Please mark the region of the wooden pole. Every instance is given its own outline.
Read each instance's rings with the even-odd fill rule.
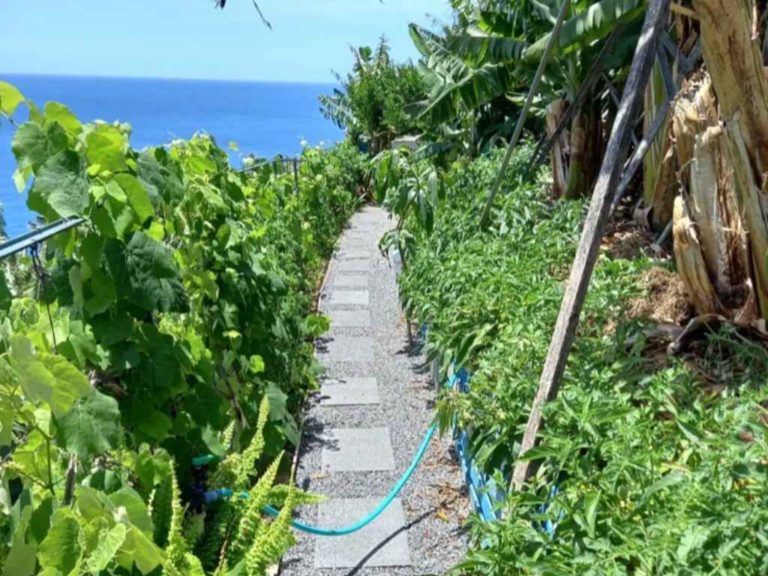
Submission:
[[[537,70],[520,114],[506,153],[493,185],[489,193],[481,215],[480,222],[481,227],[485,227],[489,218],[492,206],[510,162],[514,150],[522,134],[522,130],[534,97],[538,90],[538,86],[545,70],[553,48],[559,37],[563,22],[571,4],[571,0],[565,0],[559,13],[552,32]]]
[[[575,338],[580,315],[594,268],[610,211],[613,194],[621,176],[622,168],[628,152],[630,137],[657,52],[660,36],[668,20],[669,0],[650,0],[642,31],[595,188],[555,329],[521,445],[521,456],[534,447],[543,422],[542,410],[545,404],[557,396],[567,360]],[[535,469],[535,462],[519,459],[515,467],[512,480],[513,489],[521,489]]]
[[[629,187],[637,171],[640,167],[653,142],[667,123],[667,117],[677,93],[677,89],[671,74],[671,69],[664,50],[659,49],[658,55],[664,78],[666,97],[662,105],[658,109],[646,136],[636,146],[635,151],[624,173],[612,202],[611,213],[613,213]]]

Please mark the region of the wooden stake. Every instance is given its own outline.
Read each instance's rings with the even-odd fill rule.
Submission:
[[[535,446],[538,434],[543,424],[542,411],[545,403],[554,399],[557,395],[566,364],[576,333],[580,315],[597,258],[615,190],[621,176],[622,168],[628,152],[630,137],[657,52],[660,36],[668,20],[670,0],[651,0],[646,15],[640,39],[621,101],[585,223],[579,247],[573,265],[558,319],[540,380],[539,387],[532,406],[520,451],[521,456]],[[535,469],[535,463],[521,459],[517,462],[511,483],[515,489],[521,489]]]

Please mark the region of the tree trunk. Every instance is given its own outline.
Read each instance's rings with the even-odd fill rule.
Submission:
[[[674,222],[675,256],[679,271],[698,314],[719,313],[740,324],[754,324],[768,318],[768,192],[766,184],[768,165],[768,77],[764,68],[760,35],[753,33],[754,0],[692,0],[700,19],[703,54],[710,78],[696,85],[693,97],[680,98],[672,113],[671,128],[678,179],[683,195],[674,202]],[[663,162],[659,178],[664,176]]]
[[[675,161],[673,145],[670,135],[672,124],[670,114],[665,124],[651,145],[644,161],[643,186],[644,191],[643,195],[645,206],[652,209],[652,217],[653,225],[659,229],[664,229],[668,223],[672,220],[674,199],[678,191],[676,175],[677,165]],[[667,96],[663,80],[660,63],[657,61],[645,93],[644,135],[647,135],[654,123],[659,109],[666,100]]]
[[[599,102],[589,102],[576,115],[572,124],[570,137],[568,174],[567,185],[564,198],[571,199],[585,197],[589,195],[596,181],[604,147],[603,142],[603,130],[600,106]]]
[[[561,198],[565,196],[568,178],[567,161],[569,136],[567,130],[564,130],[553,143],[550,152],[552,165],[553,181],[553,194],[555,198]],[[568,107],[567,101],[563,99],[557,99],[550,104],[546,110],[546,131],[549,138],[554,134]]]
[[[768,77],[765,70],[759,36],[753,37],[753,19],[755,0],[694,0],[693,4],[700,17],[703,55],[714,86],[723,119],[727,122],[736,121],[740,124],[744,141],[758,176],[764,177],[768,168]]]

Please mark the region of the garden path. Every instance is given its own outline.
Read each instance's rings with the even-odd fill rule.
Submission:
[[[312,398],[305,423],[297,473],[297,484],[304,489],[328,496],[322,504],[300,508],[297,518],[304,522],[334,529],[352,524],[369,513],[386,496],[408,466],[434,416],[435,388],[424,356],[409,346],[399,303],[395,272],[378,250],[378,241],[392,225],[384,209],[367,207],[353,217],[332,260],[320,300],[320,311],[331,318],[331,332],[317,344],[317,357],[326,369],[321,391]],[[422,464],[401,494],[379,518],[356,534],[340,537],[317,537],[297,532],[298,544],[284,558],[280,572],[286,576],[312,576],[371,575],[406,576],[442,573],[462,558],[467,548],[466,535],[460,528],[469,511],[461,473],[448,439],[434,438]]]

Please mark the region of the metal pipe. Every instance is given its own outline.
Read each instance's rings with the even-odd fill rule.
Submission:
[[[85,223],[85,219],[80,217],[74,217],[59,220],[31,231],[16,238],[12,239],[0,244],[0,260],[23,251],[34,246],[70,229]]]

